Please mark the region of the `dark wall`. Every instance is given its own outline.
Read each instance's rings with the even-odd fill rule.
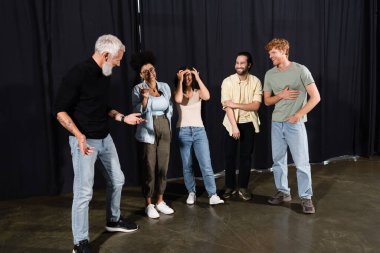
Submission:
[[[135,74],[128,65],[131,54],[141,48],[153,50],[158,60],[157,64],[158,80],[166,82],[173,87],[173,80],[178,67],[185,65],[196,65],[211,93],[211,100],[203,104],[203,118],[208,133],[214,170],[223,171],[223,150],[222,136],[224,130],[222,124],[223,112],[220,106],[220,86],[223,79],[234,72],[235,55],[239,50],[252,52],[254,62],[251,73],[255,75],[262,81],[271,64],[264,49],[265,44],[274,37],[286,37],[291,44],[290,59],[307,66],[313,74],[323,100],[308,116],[307,130],[309,136],[310,156],[311,162],[318,162],[341,155],[357,155],[368,156],[379,154],[380,144],[380,126],[378,76],[379,70],[377,44],[379,40],[378,13],[378,4],[376,0],[363,1],[359,0],[278,0],[274,1],[262,0],[190,0],[140,0],[142,13],[139,17],[137,13],[137,1],[109,0],[22,1],[4,0],[0,2],[0,26],[2,33],[0,44],[2,51],[0,93],[0,119],[3,143],[1,153],[0,199],[37,195],[56,194],[72,190],[72,167],[69,147],[67,141],[68,134],[51,115],[51,106],[63,75],[75,64],[91,56],[97,36],[107,33],[115,34],[127,45],[127,52],[120,68],[116,69],[113,74],[110,100],[119,111],[126,113],[131,112],[130,93],[135,81]],[[112,135],[118,150],[127,185],[138,185],[138,174],[133,127],[110,122]],[[270,133],[271,107],[260,107],[261,131],[256,137],[253,167],[271,167]],[[168,177],[176,177],[182,174],[175,134],[173,134],[172,155]],[[142,26],[142,44],[139,44],[138,25],[140,21]],[[103,186],[103,181],[100,175],[96,181],[96,186]]]

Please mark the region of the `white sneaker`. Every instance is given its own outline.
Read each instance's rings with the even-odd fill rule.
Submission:
[[[149,204],[145,209],[145,212],[149,218],[156,219],[160,217],[159,213],[158,213],[153,204]]]
[[[187,204],[192,205],[195,203],[196,198],[196,194],[194,192],[190,192],[186,201]]]
[[[211,196],[209,200],[209,204],[211,205],[215,205],[224,203],[224,200],[220,199],[220,197],[216,194],[215,194]]]
[[[156,205],[156,209],[161,212],[165,214],[173,214],[174,212],[174,210],[167,205],[163,200],[162,202]]]

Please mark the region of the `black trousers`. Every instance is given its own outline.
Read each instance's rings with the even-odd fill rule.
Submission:
[[[236,189],[236,168],[237,158],[239,158],[239,169],[238,184],[239,188],[247,188],[249,181],[251,166],[251,155],[253,150],[254,144],[254,136],[255,132],[253,124],[250,122],[246,123],[242,123],[238,124],[238,128],[240,132],[240,138],[236,140],[226,132],[225,137],[225,155],[226,159],[225,178],[225,185],[227,188]]]

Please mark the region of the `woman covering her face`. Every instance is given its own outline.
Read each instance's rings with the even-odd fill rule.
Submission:
[[[175,99],[179,116],[177,124],[177,129],[179,144],[183,167],[184,182],[189,193],[186,203],[190,205],[195,203],[196,197],[196,186],[192,164],[192,151],[193,149],[199,164],[204,182],[209,198],[210,205],[214,205],[224,203],[216,193],[216,188],[214,174],[211,163],[208,139],[201,117],[201,101],[210,99],[210,95],[209,91],[200,78],[199,73],[195,68],[187,67],[178,71],[177,76],[178,81],[175,93]],[[194,88],[195,81],[199,84],[199,89]]]
[[[170,122],[173,110],[171,100],[171,90],[167,83],[156,81],[157,76],[155,66],[154,68],[155,58],[151,52],[143,52],[135,55],[132,58],[131,64],[141,78],[142,82],[134,86],[132,93],[132,102],[135,112],[140,112],[146,121],[137,126],[135,137],[138,142],[138,156],[140,167],[142,171],[142,190],[145,200],[146,206],[145,211],[148,217],[155,219],[160,217],[159,212],[166,214],[171,214],[175,211],[166,204],[163,197],[166,187],[167,180],[166,177],[168,168],[170,153],[171,131]],[[156,195],[157,199],[154,206],[152,198]]]

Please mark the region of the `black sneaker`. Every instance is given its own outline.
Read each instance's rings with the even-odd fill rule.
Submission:
[[[121,217],[120,218],[118,222],[107,222],[106,229],[107,231],[112,232],[132,232],[138,230],[139,226],[134,223],[126,220]]]
[[[240,188],[238,193],[240,198],[244,200],[244,201],[248,201],[248,200],[252,199],[252,194],[248,192],[249,191],[245,188]]]
[[[234,190],[230,188],[226,188],[226,189],[223,195],[223,198],[226,199],[230,198],[231,196],[236,194],[236,190]]]
[[[303,213],[307,214],[311,214],[315,213],[315,209],[313,203],[311,199],[301,199],[301,204],[303,209]]]
[[[88,241],[89,240],[83,240],[79,242],[79,244],[74,245],[73,252],[74,253],[90,253],[92,252],[91,249],[90,245]]]

